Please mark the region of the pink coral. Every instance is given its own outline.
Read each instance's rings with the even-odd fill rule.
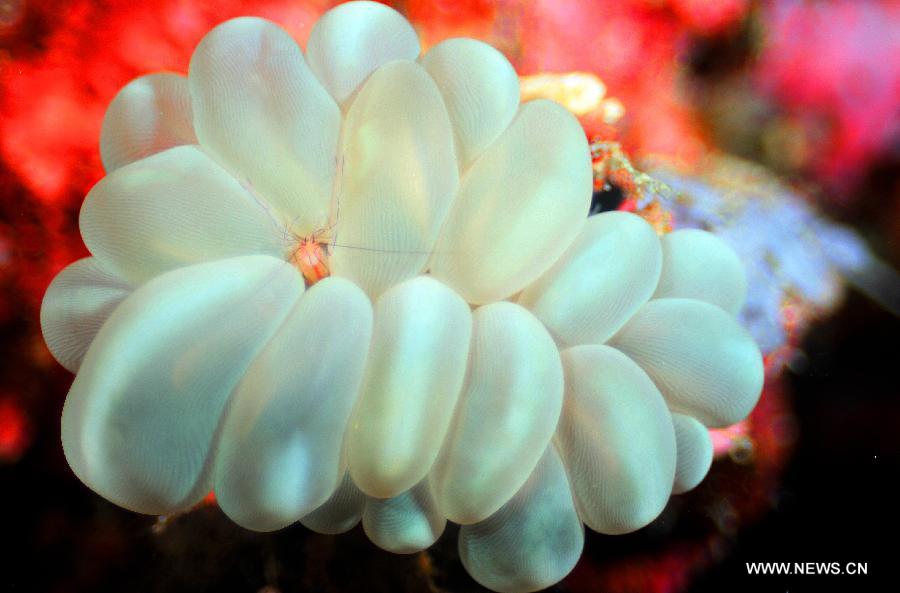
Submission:
[[[755,72],[757,87],[773,98],[813,144],[806,167],[840,192],[850,189],[859,181],[860,173],[891,151],[900,137],[900,56],[897,50],[897,36],[900,29],[900,2],[889,0],[866,2],[805,2],[797,0],[787,0],[766,5],[764,13],[769,36]]]

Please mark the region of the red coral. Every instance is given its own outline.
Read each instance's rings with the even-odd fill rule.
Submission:
[[[467,36],[484,39],[490,37],[497,14],[499,1],[494,0],[408,0],[405,4],[405,14],[419,28],[425,44],[429,46],[449,37]],[[397,2],[386,2],[391,5]]]
[[[679,56],[687,34],[686,28],[673,13],[658,4],[640,1],[539,0],[530,4],[523,26],[528,32],[528,43],[523,46],[519,67],[522,73],[581,70],[598,74],[608,87],[610,95],[621,99],[627,110],[622,124],[623,144],[631,154],[664,153],[680,160],[693,162],[705,152],[706,144],[693,112],[679,89]]]
[[[748,12],[749,4],[748,0],[718,0],[714,1],[704,0],[670,0],[670,4],[674,12],[684,24],[698,33],[705,35],[721,34],[737,24]]]
[[[0,396],[0,462],[12,462],[18,459],[27,447],[30,437],[27,418],[19,402],[12,396]]]
[[[204,34],[217,23],[240,14],[268,17],[284,25],[299,39],[305,39],[313,23],[330,3],[322,1],[290,2],[283,0],[260,0],[252,3],[235,0],[208,1],[166,0],[137,3],[127,0],[111,0],[101,3],[85,0],[70,0],[66,2],[31,2],[17,28],[30,32],[29,22],[37,22],[52,28],[39,43],[46,49],[37,52],[23,43],[12,47],[12,59],[5,63],[0,74],[0,124],[5,131],[0,142],[0,154],[36,197],[48,203],[65,198],[68,192],[82,193],[102,175],[97,147],[100,125],[105,108],[117,91],[135,76],[158,70],[186,72],[191,52]]]

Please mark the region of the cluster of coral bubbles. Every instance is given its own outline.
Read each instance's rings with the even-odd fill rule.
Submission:
[[[305,53],[283,29],[259,18],[232,19],[209,32],[192,56],[188,75],[152,74],[127,84],[107,110],[100,147],[107,174],[88,194],[81,212],[80,231],[92,256],[65,268],[49,287],[41,312],[44,337],[59,362],[77,374],[62,413],[62,435],[66,458],[83,483],[114,503],[141,513],[167,514],[191,508],[212,490],[225,514],[250,530],[276,530],[298,521],[320,532],[339,533],[361,522],[373,543],[404,554],[431,546],[449,520],[460,524],[460,559],[476,580],[497,591],[529,591],[549,586],[569,573],[582,552],[584,527],[613,535],[641,528],[659,515],[670,496],[697,486],[713,459],[708,427],[728,426],[749,414],[761,390],[764,372],[758,348],[734,319],[747,287],[736,255],[713,235],[691,229],[660,236],[638,216],[617,211],[587,218],[592,190],[590,151],[577,119],[551,100],[520,102],[518,80],[507,59],[488,45],[469,39],[447,40],[420,56],[419,38],[400,14],[378,3],[351,1],[325,14],[312,30]]]

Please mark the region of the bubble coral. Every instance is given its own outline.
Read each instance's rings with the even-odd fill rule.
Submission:
[[[588,144],[575,118],[552,101],[519,102],[517,76],[502,54],[479,41],[452,38],[422,55],[414,29],[394,10],[373,2],[350,2],[325,13],[311,33],[305,55],[287,33],[265,19],[239,18],[213,28],[194,52],[187,77],[165,73],[140,77],[121,90],[106,112],[100,150],[108,174],[90,191],[81,210],[80,229],[91,256],[64,269],[47,290],[41,313],[43,335],[57,360],[76,374],[62,414],[62,437],[66,458],[77,476],[100,495],[135,512],[166,514],[190,508],[213,489],[224,513],[246,528],[268,532],[298,521],[323,533],[339,533],[360,522],[375,544],[401,554],[423,549],[439,538],[447,519],[461,524],[459,547],[462,562],[477,581],[498,591],[530,591],[565,577],[581,554],[584,524],[606,534],[638,529],[658,516],[671,494],[695,487],[710,467],[712,450],[706,426],[726,426],[746,416],[759,396],[763,372],[758,349],[733,318],[746,292],[735,254],[711,234],[684,230],[659,239],[648,223],[626,212],[588,217],[592,181]]]

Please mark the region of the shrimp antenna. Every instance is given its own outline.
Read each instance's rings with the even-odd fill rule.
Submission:
[[[296,238],[293,234],[291,230],[294,225],[303,215],[298,215],[291,219],[286,225],[282,224],[278,225],[281,227],[282,235],[283,240],[288,244],[292,244]]]
[[[340,205],[343,192],[344,180],[344,171],[345,157],[342,153],[338,162],[338,157],[335,157],[335,161],[337,172],[335,186],[336,191],[333,190],[335,194],[333,200],[334,205],[333,210],[333,214],[330,218],[328,226],[320,231],[320,234],[334,230],[340,218]],[[336,231],[333,238],[337,237]]]
[[[330,248],[335,247],[368,252],[395,254],[418,255],[426,255],[435,254],[439,255],[446,254],[458,254],[462,252],[458,251],[442,251],[438,252],[434,251],[402,250],[397,250],[349,245],[332,242],[326,244]]]

